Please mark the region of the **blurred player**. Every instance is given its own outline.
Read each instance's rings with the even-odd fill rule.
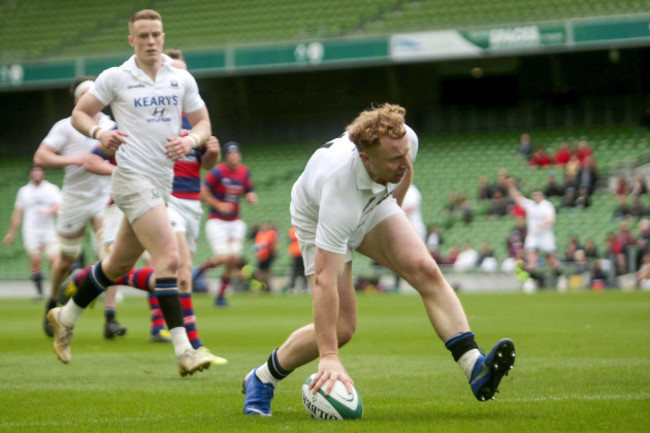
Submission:
[[[46,168],[54,168],[65,167],[65,172],[62,190],[62,201],[57,220],[57,228],[60,244],[59,253],[52,266],[50,277],[51,291],[49,300],[47,301],[45,314],[57,305],[58,290],[72,266],[81,254],[86,225],[90,224],[94,233],[93,242],[97,247],[96,237],[98,237],[102,226],[102,216],[108,199],[109,187],[109,179],[86,171],[83,167],[82,157],[93,149],[97,141],[78,132],[71,124],[71,117],[57,121],[34,154],[34,164]],[[82,96],[92,87],[94,78],[81,76],[75,79],[70,89],[76,105]],[[93,121],[105,130],[113,129],[116,125],[108,116],[99,111],[93,115]],[[54,336],[46,317],[43,328],[48,336]]]
[[[215,306],[227,306],[228,302],[224,296],[233,274],[239,262],[246,232],[246,224],[239,216],[239,202],[242,196],[251,204],[257,204],[257,196],[253,189],[253,183],[249,169],[241,163],[241,153],[239,144],[232,141],[226,143],[223,150],[225,161],[219,164],[208,173],[201,188],[201,199],[211,208],[205,227],[206,235],[211,246],[214,256],[208,259],[194,271],[192,278],[195,279],[208,269],[224,263],[225,268],[222,274],[218,294],[215,300]]]
[[[151,255],[155,269],[155,291],[171,335],[180,375],[184,376],[209,367],[212,361],[200,355],[193,349],[183,324],[183,311],[179,300],[177,273],[179,261],[178,243],[167,215],[166,204],[171,193],[174,163],[209,138],[211,127],[207,109],[198,92],[196,81],[188,72],[174,67],[172,59],[162,53],[165,36],[160,15],[152,10],[141,10],[130,17],[128,41],[136,53],[120,67],[111,68],[100,74],[91,90],[79,102],[73,111],[72,117],[75,128],[101,141],[103,147],[116,152],[117,165],[111,177],[111,192],[116,203],[125,215],[110,253],[105,259],[97,263],[81,282],[76,293],[64,307],[51,310],[47,315],[55,332],[54,350],[64,364],[70,361],[70,346],[74,325],[86,307],[120,277],[130,271],[145,248]],[[92,119],[109,103],[119,126],[118,130],[105,130]],[[181,121],[183,111],[192,125],[189,135],[180,137]]]
[[[480,352],[459,300],[400,206],[413,177],[412,164],[418,151],[418,138],[404,123],[405,110],[400,106],[385,104],[379,107],[363,112],[349,125],[345,134],[329,142],[314,153],[292,189],[290,206],[293,224],[296,228],[307,275],[313,290],[313,323],[296,330],[264,363],[249,372],[243,383],[245,414],[270,416],[274,390],[278,383],[295,369],[319,357],[318,372],[309,387],[314,394],[321,388],[327,396],[336,381],[340,379],[350,393],[353,382],[339,359],[338,349],[350,340],[356,329],[357,317],[356,303],[352,274],[352,252],[356,250],[397,273],[414,287],[421,295],[430,323],[467,377],[475,397],[481,401],[492,398],[503,376],[513,367],[515,352],[513,341],[501,339],[487,356]]]
[[[22,232],[23,246],[29,257],[31,278],[35,285],[39,299],[43,296],[42,283],[43,279],[41,269],[42,255],[45,254],[51,267],[58,253],[58,243],[55,226],[55,217],[60,207],[61,201],[61,192],[59,187],[45,180],[44,170],[38,166],[32,166],[29,173],[30,182],[19,189],[11,217],[9,230],[4,238],[5,245],[12,245],[16,233],[22,222]]]
[[[532,191],[531,199],[525,198],[523,194],[517,189],[513,178],[508,178],[508,187],[509,193],[513,200],[526,211],[527,233],[524,242],[525,258],[525,269],[531,277],[541,284],[543,282],[543,278],[537,271],[539,253],[544,254],[549,265],[555,272],[557,276],[561,275],[560,266],[557,256],[557,250],[555,237],[553,229],[556,219],[556,213],[553,204],[544,198],[544,194],[539,190]]]

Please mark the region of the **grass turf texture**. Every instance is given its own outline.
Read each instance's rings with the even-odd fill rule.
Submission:
[[[364,401],[364,417],[358,421],[328,422],[312,420],[302,406],[300,388],[306,377],[318,369],[315,362],[296,371],[276,389],[272,418],[242,416],[241,380],[251,367],[261,363],[292,330],[310,320],[311,298],[307,296],[232,296],[232,308],[216,309],[208,296],[195,296],[195,304],[202,341],[216,353],[230,359],[230,363],[184,379],[178,375],[171,345],[148,343],[148,310],[144,299],[129,296],[118,308],[118,319],[129,328],[128,336],[111,341],[102,339],[103,314],[100,305],[85,312],[75,329],[71,364],[65,366],[55,358],[51,344],[41,330],[42,304],[28,299],[10,299],[0,302],[0,432],[164,432],[243,431],[248,433],[281,431],[300,432],[423,432],[438,431],[451,432],[502,431],[521,432],[647,432],[650,409],[650,293],[609,292],[569,294],[544,293],[528,296],[521,294],[460,295],[478,342],[488,351],[500,337],[512,337],[518,354],[514,372],[504,379],[496,401],[478,403],[460,370],[428,324],[419,297],[388,294],[359,294],[359,326],[353,341],[341,351],[342,359]]]

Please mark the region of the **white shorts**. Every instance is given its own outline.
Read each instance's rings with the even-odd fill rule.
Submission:
[[[171,192],[171,182],[164,179],[157,179],[122,169],[121,170],[119,164],[114,170],[112,176],[111,189],[114,201],[124,213],[130,223],[132,223],[149,210],[160,205],[164,205],[168,202]]]
[[[352,232],[348,241],[347,250],[345,256],[345,262],[350,262],[353,258],[353,251],[360,246],[367,233],[368,233],[383,220],[395,214],[405,214],[398,204],[396,200],[391,196],[379,204],[370,214],[362,225]],[[292,219],[292,224],[296,229],[296,234],[298,239],[305,268],[305,275],[308,276],[314,274],[315,245],[315,236],[317,227],[317,223],[304,224],[304,222],[299,223],[294,219]]]
[[[25,227],[23,224],[22,234],[23,244],[24,248],[29,255],[38,254],[42,251],[44,251],[48,257],[54,257],[58,252],[58,237],[54,226],[37,228],[33,227]]]
[[[527,235],[524,244],[524,249],[528,251],[529,250],[535,250],[541,253],[546,254],[551,254],[556,253],[557,249],[554,235],[551,231],[551,233],[545,233],[541,235]]]
[[[62,198],[62,204],[57,217],[57,233],[65,235],[70,235],[82,231],[94,218],[102,218],[108,199],[108,195],[103,195],[92,201],[83,200],[64,194]]]
[[[193,200],[183,199],[171,196],[168,204],[167,211],[171,225],[175,233],[185,233],[189,250],[194,253],[196,249],[200,232],[200,223],[203,211],[200,200]]]
[[[124,214],[114,202],[105,209],[102,230],[102,238],[101,240],[104,245],[109,245],[114,243],[117,234]]]
[[[232,221],[226,221],[215,219],[208,219],[205,226],[206,236],[209,242],[215,256],[219,257],[228,256],[239,256],[242,250],[246,231],[246,225],[244,221],[240,219]]]

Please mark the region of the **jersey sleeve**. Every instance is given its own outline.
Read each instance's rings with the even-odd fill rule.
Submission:
[[[101,103],[105,105],[109,105],[114,99],[115,94],[111,85],[114,80],[114,75],[120,69],[114,68],[110,68],[100,73],[100,74],[95,81],[94,86],[90,88],[90,93],[98,99]]]
[[[69,137],[68,133],[70,129],[66,127],[66,122],[70,122],[70,118],[68,118],[57,121],[52,127],[45,138],[43,139],[43,143],[52,148],[57,152],[60,152],[63,148],[69,141]]]
[[[14,208],[19,210],[23,210],[25,206],[25,188],[21,187],[18,192],[16,196],[16,198]]]
[[[185,113],[191,113],[196,111],[202,108],[205,104],[200,95],[198,90],[198,86],[195,79],[190,73],[186,71],[180,70],[179,72],[184,75],[185,89],[183,100],[183,104],[182,108]]]

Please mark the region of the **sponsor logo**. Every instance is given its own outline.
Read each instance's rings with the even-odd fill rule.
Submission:
[[[167,109],[163,107],[152,107],[149,112],[151,116],[158,117],[163,117]]]
[[[163,106],[174,106],[179,105],[179,99],[177,95],[172,95],[170,96],[162,96],[144,97],[140,97],[134,98],[133,103],[134,107],[140,107]]]
[[[171,80],[170,85],[173,88],[179,88],[179,85],[177,81],[175,80]]]
[[[303,394],[303,402],[306,408],[310,413],[313,418],[334,420],[338,419],[335,415],[329,414],[325,412],[314,404],[315,398],[310,399]]]
[[[129,85],[128,84],[127,89],[144,88],[145,86],[144,84],[140,83],[141,84]]]

